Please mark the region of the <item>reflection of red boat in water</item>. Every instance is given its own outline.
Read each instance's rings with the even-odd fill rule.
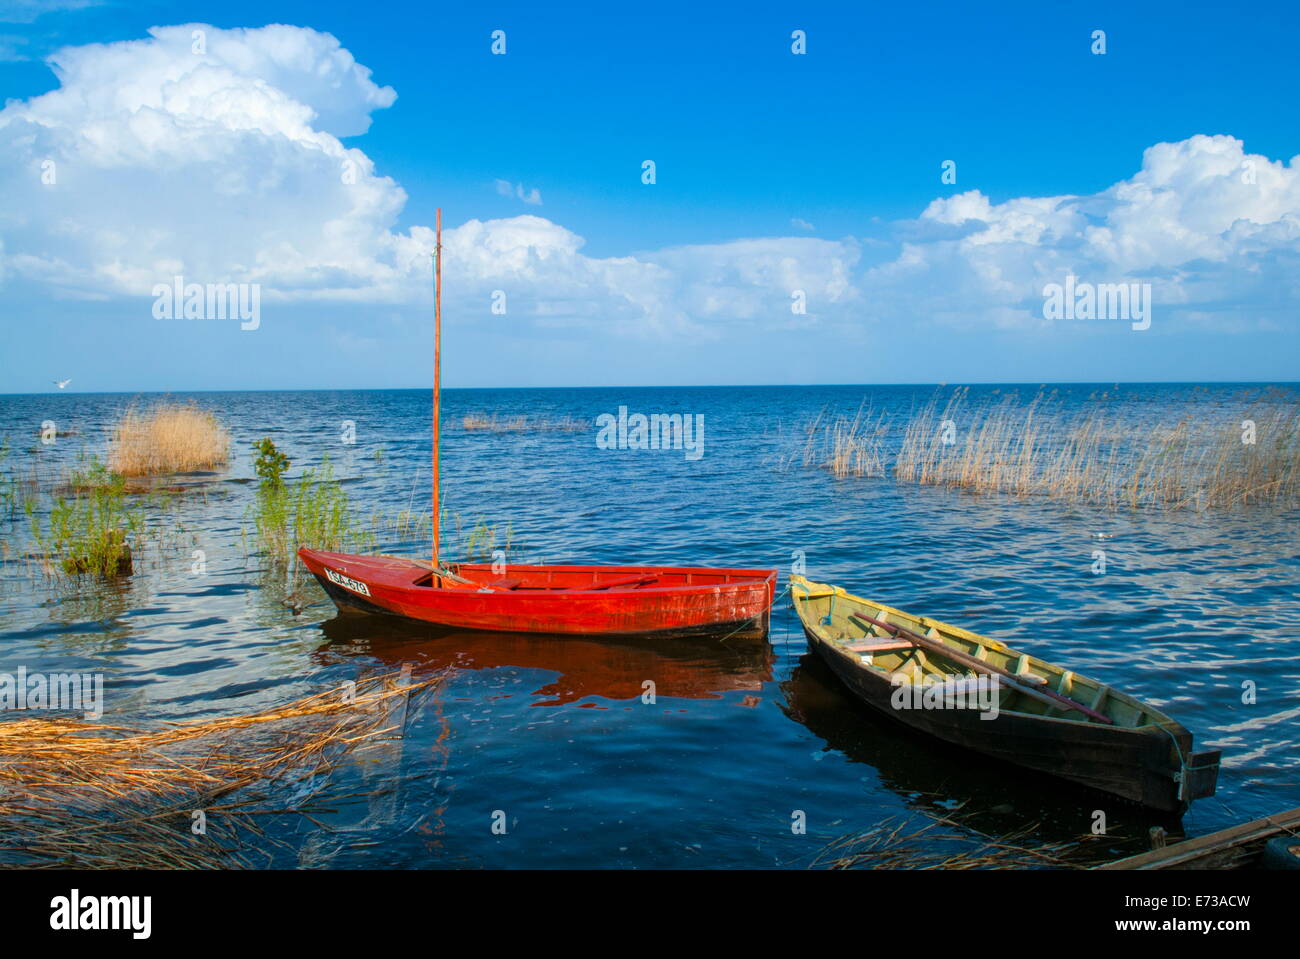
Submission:
[[[394,669],[410,663],[416,675],[448,667],[471,670],[515,667],[555,672],[560,675],[534,692],[547,698],[533,705],[565,705],[593,696],[621,703],[638,699],[647,691],[646,682],[652,682],[656,698],[716,699],[729,692],[759,690],[772,679],[774,655],[766,640],[733,638],[723,642],[701,642],[668,638],[616,640],[574,637],[556,638],[515,633],[453,632],[431,633],[427,627],[388,618],[341,616],[321,624],[329,643],[315,654],[324,661],[338,661],[345,657],[369,656]]]
[[[340,609],[349,608],[389,614],[456,629],[560,635],[681,637],[712,634],[765,635],[777,577],[775,571],[677,567],[559,566],[512,565],[495,569],[490,565],[461,563],[435,571],[429,562],[404,558],[333,553],[301,548],[298,555]]]

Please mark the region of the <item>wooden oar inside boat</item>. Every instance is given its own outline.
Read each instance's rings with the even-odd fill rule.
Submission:
[[[916,646],[934,651],[978,672],[999,677],[1009,687],[1018,692],[1057,706],[1076,710],[1095,720],[1109,725],[1114,723],[1111,718],[1049,689],[1030,686],[1015,674],[987,663],[960,651],[942,642],[879,619],[857,612],[850,614],[850,619],[887,630],[892,635],[906,640]]]

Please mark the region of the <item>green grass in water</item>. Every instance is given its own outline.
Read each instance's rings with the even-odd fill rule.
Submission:
[[[327,550],[358,549],[363,551],[374,546],[373,533],[356,528],[351,520],[347,493],[334,477],[332,464],[326,459],[318,469],[306,469],[296,481],[275,482],[265,479],[259,487],[253,509],[253,517],[259,549],[273,563],[291,563],[300,546]]]
[[[124,478],[111,472],[95,457],[89,457],[73,472],[69,496],[56,495],[51,505],[48,530],[43,528],[29,501],[26,505],[33,536],[48,566],[56,562],[67,575],[92,574],[110,576],[129,574],[132,570],[130,538],[143,529],[143,517],[139,510],[128,508]]]

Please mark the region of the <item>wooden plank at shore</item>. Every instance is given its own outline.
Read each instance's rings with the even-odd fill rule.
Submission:
[[[1250,865],[1259,857],[1265,844],[1274,837],[1287,834],[1300,834],[1300,807],[1207,835],[1191,839],[1096,867],[1103,870],[1218,869],[1239,868]]]

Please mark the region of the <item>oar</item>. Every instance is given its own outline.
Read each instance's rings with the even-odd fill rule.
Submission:
[[[985,662],[953,648],[942,642],[907,629],[860,613],[850,613],[851,618],[880,627],[911,642],[915,645],[938,652],[977,671],[1001,677],[1014,689],[1045,702],[1070,708],[1106,724],[1114,724],[1112,719],[1050,689],[1033,687],[1023,684],[1017,675]]]

